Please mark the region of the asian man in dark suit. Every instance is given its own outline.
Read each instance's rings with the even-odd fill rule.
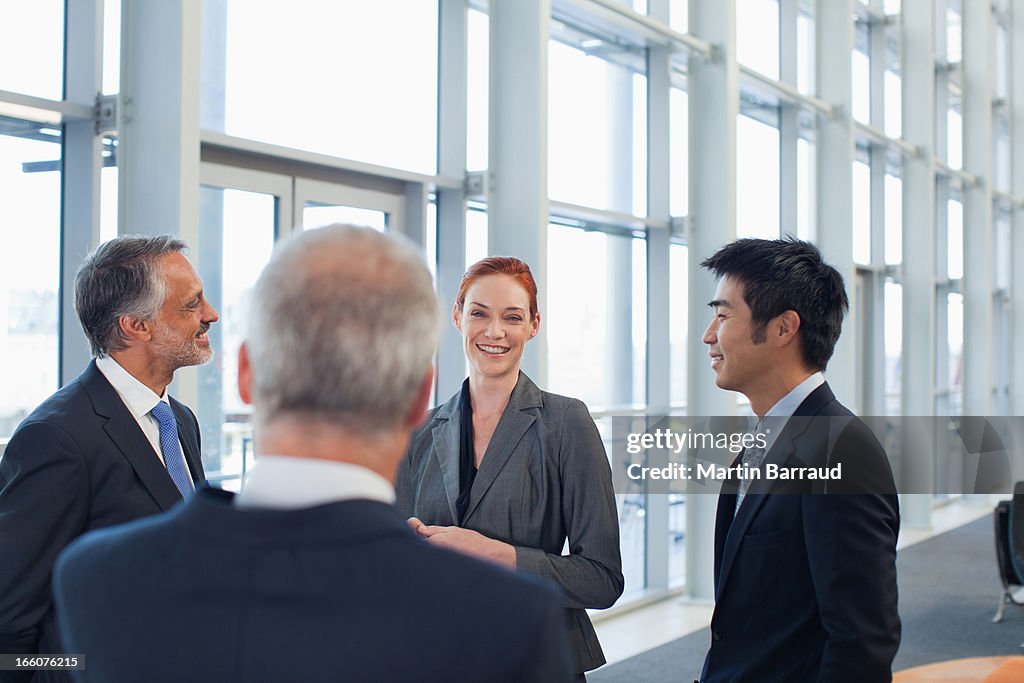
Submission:
[[[745,681],[798,683],[816,681],[871,683],[891,680],[891,664],[900,641],[895,560],[900,515],[891,470],[884,451],[866,425],[837,401],[822,374],[831,356],[848,303],[840,274],[825,263],[816,247],[802,241],[741,239],[724,247],[701,264],[721,279],[712,306],[713,318],[704,335],[718,387],[747,395],[758,422],[751,430],[761,448],[748,448],[734,465],[764,473],[770,465],[790,472],[839,468],[840,480],[793,480],[773,482],[751,476],[724,485],[719,498],[715,538],[715,608],[711,624],[712,640],[701,677],[704,682]]]
[[[23,421],[10,440],[0,464],[0,652],[7,654],[61,654],[51,595],[51,575],[57,555],[75,538],[86,532],[167,511],[204,482],[197,419],[187,407],[168,395],[167,387],[179,367],[207,362],[212,355],[206,332],[219,316],[203,296],[203,285],[184,255],[185,243],[173,237],[120,237],[102,244],[85,259],[76,276],[75,308],[95,357],[82,374],[45,401]],[[49,671],[0,672],[0,681],[69,681],[66,673]]]
[[[422,421],[432,385],[432,361],[441,322],[429,272],[413,245],[367,228],[332,226],[301,233],[281,244],[256,284],[246,339],[239,356],[239,392],[253,407],[257,461],[238,495],[206,490],[167,515],[88,535],[71,546],[58,563],[54,585],[65,643],[87,658],[81,681],[255,681],[571,681],[570,658],[561,600],[547,585],[433,545],[415,535],[395,506],[394,479],[414,428]]]

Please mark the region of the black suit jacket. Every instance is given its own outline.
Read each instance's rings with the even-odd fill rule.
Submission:
[[[732,681],[784,682],[839,681],[870,683],[891,680],[891,664],[900,640],[895,559],[899,522],[898,501],[886,454],[867,426],[837,401],[826,383],[810,394],[794,413],[765,460],[786,467],[816,467],[842,465],[842,480],[835,482],[753,482],[735,519],[736,485],[724,487],[719,499],[715,539],[716,605],[711,625],[712,639],[701,679],[709,683]]]
[[[74,543],[58,562],[54,583],[63,637],[71,650],[86,653],[86,670],[77,676],[79,681],[126,682],[213,682],[421,681],[571,681],[563,611],[554,592],[538,582],[428,544],[413,534],[395,508],[377,501],[353,500],[293,510],[235,509],[230,493],[207,489],[170,514],[91,534]]]
[[[51,597],[51,575],[57,555],[75,538],[88,531],[167,511],[183,498],[130,411],[92,361],[81,375],[42,403],[17,427],[0,462],[0,652],[9,654],[64,653],[57,636]],[[186,461],[197,488],[206,481],[200,459],[199,426],[189,408],[171,398]],[[32,680],[31,672],[0,672],[0,682]],[[40,672],[35,681],[69,680],[65,674]]]

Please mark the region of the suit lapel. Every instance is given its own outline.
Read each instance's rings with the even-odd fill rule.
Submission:
[[[456,503],[459,495],[459,429],[461,414],[459,409],[460,393],[459,391],[437,411],[434,419],[439,422],[431,431],[434,454],[441,470],[444,489],[453,525],[457,524],[458,518]]]
[[[739,510],[735,511],[736,495],[720,496],[720,505],[718,513],[718,524],[722,522],[723,515],[728,514],[732,521],[727,520],[728,530],[723,540],[722,555],[716,587],[716,598],[725,583],[739,549],[740,544],[751,522],[757,515],[768,497],[767,491],[772,485],[763,478],[752,482],[747,491]],[[778,438],[767,455],[764,462],[784,462],[792,452],[792,435],[787,433],[789,425]],[[728,510],[723,510],[721,505],[727,497],[731,504]]]
[[[144,487],[150,494],[161,510],[168,510],[183,498],[136,421],[116,392],[92,361],[79,378],[90,397],[96,414],[107,419],[104,430],[132,467]]]
[[[498,476],[526,432],[536,420],[536,415],[525,411],[541,407],[543,403],[540,389],[521,371],[517,384],[510,397],[508,405],[502,415],[490,441],[473,485],[464,521],[468,520],[477,508],[481,500]]]
[[[720,562],[716,561],[716,600],[724,586],[747,530],[769,497],[772,484],[763,478],[752,482],[741,506],[733,518],[736,502],[735,493],[726,493],[724,485],[720,495],[716,527],[716,552],[716,560],[720,557]],[[792,458],[799,457],[801,441],[812,421],[811,417],[817,415],[825,404],[835,399],[828,385],[824,383],[812,392],[800,405],[791,417],[765,458],[764,463],[782,464]],[[725,530],[720,536],[718,529]]]

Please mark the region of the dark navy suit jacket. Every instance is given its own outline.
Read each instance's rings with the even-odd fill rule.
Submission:
[[[735,519],[736,485],[725,486],[719,498],[715,540],[716,605],[711,625],[712,640],[701,679],[709,683],[744,681],[800,683],[815,681],[872,683],[891,680],[891,664],[900,642],[895,559],[899,522],[898,502],[891,470],[884,451],[867,426],[837,401],[826,383],[805,398],[767,455],[766,462],[789,467],[816,467],[842,465],[842,480],[835,482],[753,482]]]
[[[182,500],[181,495],[132,414],[93,361],[82,374],[36,408],[19,426],[6,448],[0,467],[0,654],[54,654],[64,652],[58,639],[51,598],[51,576],[56,557],[73,539],[88,531],[163,512]],[[206,482],[200,458],[199,428],[195,417],[186,406],[170,398],[183,450],[193,481],[199,486]],[[0,682],[33,680],[31,672],[0,672]],[[39,672],[34,681],[69,681],[63,673]]]
[[[428,544],[413,534],[395,507],[370,500],[352,500],[293,510],[239,509],[232,505],[233,494],[208,488],[169,514],[90,534],[75,542],[58,562],[54,583],[63,636],[69,648],[86,656],[86,668],[78,681],[173,683],[368,681],[379,682],[484,681],[571,681],[569,649],[560,598],[541,583]]]

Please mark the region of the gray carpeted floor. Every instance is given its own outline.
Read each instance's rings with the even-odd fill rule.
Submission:
[[[1024,608],[1009,606],[1002,624],[991,624],[1000,591],[996,565],[991,517],[987,517],[900,551],[897,560],[900,596],[900,612],[903,623],[902,643],[894,663],[894,671],[933,662],[967,657],[1014,654],[1024,654]],[[699,674],[710,638],[708,628],[589,674],[587,679],[594,683],[683,681],[687,683]]]

